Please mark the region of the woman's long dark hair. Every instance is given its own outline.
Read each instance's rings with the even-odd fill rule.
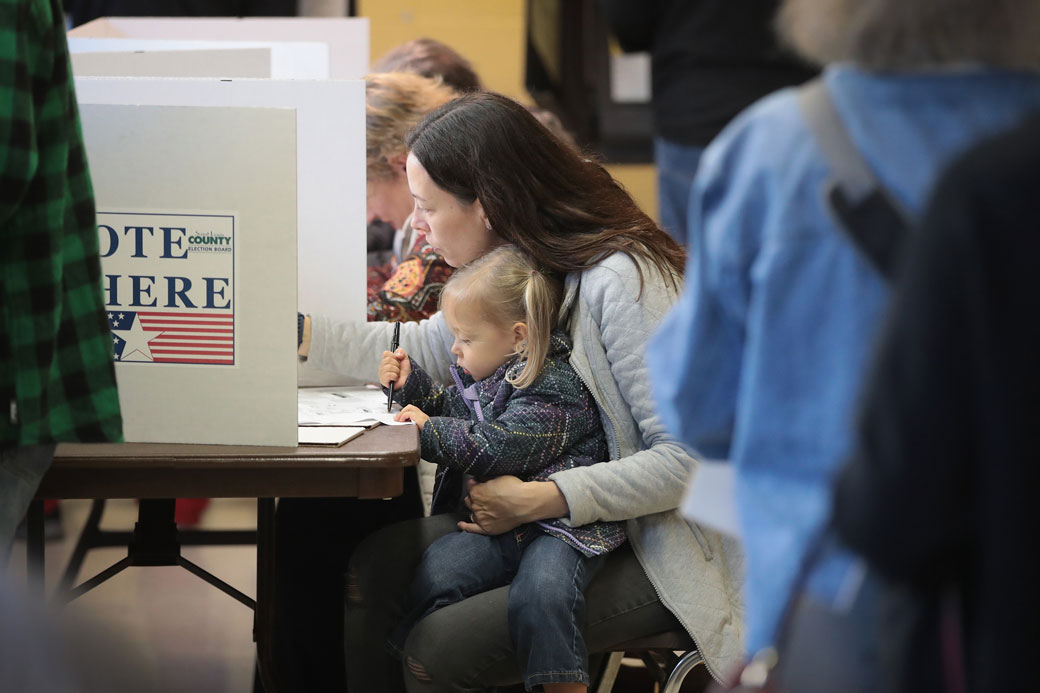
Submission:
[[[481,92],[463,95],[431,111],[407,137],[406,144],[437,185],[467,204],[479,200],[496,235],[524,250],[544,269],[562,274],[589,269],[614,252],[623,252],[636,261],[643,259],[673,282],[682,274],[685,256],[681,247],[652,221],[599,163],[587,158],[559,141],[520,104],[497,93]]]

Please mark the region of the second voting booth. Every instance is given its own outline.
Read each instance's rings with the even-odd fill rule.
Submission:
[[[82,62],[84,73],[160,74],[164,77],[77,76],[76,85],[97,206],[105,301],[113,338],[126,441],[296,446],[297,442],[297,367],[295,335],[297,307],[347,320],[365,320],[365,259],[364,74],[367,69],[367,28],[364,24],[364,56],[349,70],[353,79],[282,80],[192,76],[205,62],[189,47],[154,51],[142,69],[141,53],[97,50],[98,60]],[[211,64],[262,72],[275,45],[259,48],[247,43],[234,58],[234,46]],[[252,36],[244,20],[222,20],[240,40],[275,41],[279,22],[299,31],[297,20],[265,20],[261,37]],[[164,21],[180,27],[199,20],[145,20],[160,35]],[[342,34],[345,20],[301,20],[308,23],[333,21]],[[199,50],[212,53],[224,49],[207,42]]]

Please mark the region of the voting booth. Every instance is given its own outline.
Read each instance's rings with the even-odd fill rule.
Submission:
[[[126,441],[295,446],[297,441],[296,307],[346,320],[365,320],[365,252],[364,83],[360,80],[300,80],[76,76],[76,86],[96,200],[105,303],[112,332]],[[187,63],[179,56],[162,56],[157,64],[174,72]],[[253,48],[252,65],[264,63]]]
[[[253,17],[245,18],[165,18],[109,17],[94,20],[73,29],[68,33],[70,41],[80,38],[210,42],[240,42],[319,43],[328,47],[328,77],[332,79],[360,79],[368,70],[369,48],[369,24],[367,18]],[[113,50],[110,46],[101,50]],[[144,50],[140,47],[131,50]]]
[[[202,77],[249,78],[271,78],[273,70],[272,47],[245,43],[242,47],[230,48],[162,50],[158,44],[131,49],[129,44],[110,45],[103,39],[69,39],[70,58],[74,76]]]

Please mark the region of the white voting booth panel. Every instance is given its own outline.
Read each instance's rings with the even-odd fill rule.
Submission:
[[[80,103],[83,131],[96,199],[105,299],[117,361],[116,370],[126,440],[136,442],[176,442],[296,446],[297,437],[296,365],[292,324],[296,305],[296,114],[292,109],[146,106]]]
[[[164,67],[164,71],[145,74],[115,71],[104,73],[111,76],[224,77],[269,77],[277,79],[329,79],[329,46],[321,42],[295,42],[262,40],[242,41],[116,38],[68,37],[68,43],[74,66],[78,54],[104,52],[128,54],[125,59],[131,66],[129,54],[159,52],[168,53],[183,53],[183,56],[167,55],[161,60],[154,58],[150,59],[152,66]],[[268,65],[260,74],[227,74],[216,70],[223,64],[232,59],[224,56],[207,71],[196,74],[185,74],[183,65],[198,65],[198,59],[192,57],[192,52],[266,49],[269,53]]]
[[[292,107],[297,110],[299,305],[304,312],[321,314],[346,321],[365,321],[366,285],[364,89],[363,81],[305,81],[77,78],[76,87],[79,103],[120,103],[124,104],[249,106],[258,107]],[[350,382],[331,374],[301,367],[300,385],[329,385]],[[253,146],[261,149],[267,144],[258,140]]]
[[[360,79],[368,72],[369,50],[369,26],[367,18],[252,17],[248,18],[143,18],[109,17],[95,20],[75,28],[68,33],[70,37],[153,39],[189,41],[247,41],[318,42],[329,45],[329,77],[336,79]]]
[[[271,48],[244,48],[240,49],[163,51],[155,50],[136,50],[124,52],[71,52],[70,57],[74,76],[192,77],[267,78],[272,77]]]
[[[299,294],[301,308],[344,320],[365,320],[366,288],[364,89],[363,81],[290,81],[201,79],[77,78],[76,89],[80,103],[255,107],[292,107],[297,113],[297,137]],[[268,143],[257,139],[250,146],[262,150]]]

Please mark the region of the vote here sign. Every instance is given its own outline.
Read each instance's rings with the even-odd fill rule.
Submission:
[[[184,364],[214,366],[235,366],[235,252],[236,214],[99,211],[97,215],[105,303],[112,334],[116,362],[145,364]]]

